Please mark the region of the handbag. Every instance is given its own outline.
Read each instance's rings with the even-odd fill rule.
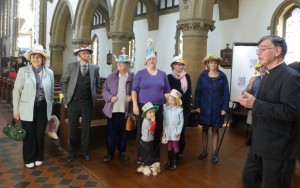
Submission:
[[[11,120],[6,126],[5,128],[4,126],[3,133],[6,135],[10,138],[17,141],[23,141],[25,137],[26,133],[26,131],[19,126],[17,126],[15,120]]]
[[[164,134],[161,139],[161,143],[163,144],[167,144],[168,142],[167,138]]]
[[[136,126],[136,121],[134,116],[132,115],[128,115],[126,123],[126,131],[131,131],[135,130]]]

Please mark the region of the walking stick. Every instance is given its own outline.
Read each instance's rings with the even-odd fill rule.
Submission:
[[[229,115],[226,123],[225,128],[222,135],[220,142],[217,148],[216,154],[218,155],[221,145],[223,141],[224,136],[229,123],[230,117],[231,119],[232,110],[234,106],[235,102],[232,102],[232,106],[229,112]]]

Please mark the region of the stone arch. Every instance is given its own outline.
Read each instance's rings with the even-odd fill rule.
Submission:
[[[98,7],[97,5],[97,9],[101,14],[105,21],[106,32],[109,33],[110,31],[110,16],[111,12],[110,14],[111,11],[109,7],[108,3],[107,3],[103,1],[101,1],[99,5]],[[110,3],[109,0],[108,2]]]
[[[283,36],[284,22],[285,17],[292,9],[296,7],[300,7],[300,0],[286,0],[280,4],[274,12],[272,17],[271,20],[270,26],[271,34]],[[279,30],[280,29],[282,30]]]
[[[77,7],[76,13],[75,14],[74,27],[73,44],[77,45],[86,44],[90,44],[91,40],[91,36],[92,22],[94,14],[99,2],[94,0],[87,0],[83,1],[79,1]]]
[[[117,55],[122,47],[129,49],[129,41],[134,38],[133,27],[135,12],[138,0],[115,0],[114,3],[113,10],[111,18],[111,31],[108,37],[112,39],[113,46],[112,53]],[[158,29],[158,21],[159,19],[157,11],[157,5],[155,0],[141,0],[145,5],[147,10],[147,14],[148,28],[149,31]],[[116,70],[116,65],[114,62],[112,65],[112,70]]]
[[[138,1],[139,0],[115,0],[111,19],[112,21],[112,32],[126,32],[133,33],[133,29],[134,15]],[[147,10],[147,14],[148,28],[149,31],[158,29],[158,22],[159,18],[157,10],[157,5],[155,1],[156,0],[141,0],[145,5]]]
[[[92,22],[94,14],[97,8],[101,13],[101,14],[105,20],[107,32],[109,32],[110,28],[110,24],[109,13],[110,11],[109,6],[105,0],[95,1],[97,0],[86,0],[84,1],[79,1],[76,12],[74,22],[74,27],[73,44],[78,45],[86,44],[90,44],[91,42],[91,38]]]
[[[51,40],[49,45],[50,45],[51,56],[50,58],[51,64],[54,70],[55,74],[62,74],[63,64],[63,52],[65,48],[65,42],[64,44],[65,38],[65,33],[68,21],[73,18],[72,17],[72,13],[69,4],[69,2],[65,0],[59,0],[54,12],[51,25],[50,32]]]

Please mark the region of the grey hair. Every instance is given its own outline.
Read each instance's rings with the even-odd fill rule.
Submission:
[[[286,57],[285,56],[287,52],[287,45],[285,39],[281,37],[274,35],[269,35],[265,36],[260,39],[259,40],[257,44],[259,46],[261,42],[265,40],[269,40],[273,43],[275,47],[281,47],[282,51],[281,53],[282,57]]]

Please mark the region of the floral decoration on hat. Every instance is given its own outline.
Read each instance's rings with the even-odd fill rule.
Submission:
[[[43,47],[42,45],[38,44],[36,44],[33,48],[27,51],[26,52],[24,55],[25,58],[29,61],[30,61],[32,53],[33,54],[40,54],[44,56],[46,58],[49,56],[46,51]]]
[[[74,53],[73,53],[76,57],[78,54],[78,52],[83,51],[88,51],[91,55],[93,52],[93,51],[89,45],[81,45],[83,46],[78,47],[80,48],[74,49]]]
[[[179,108],[182,104],[182,100],[180,99],[182,95],[178,90],[174,89],[172,89],[170,93],[166,94],[165,95],[166,101],[168,97],[171,96],[175,98],[176,100],[177,105]]]
[[[128,55],[125,54],[126,49],[124,46],[121,51],[122,54],[118,56],[120,57],[118,59],[116,55],[114,55],[114,57],[116,62],[131,63],[131,61]]]
[[[154,42],[153,38],[148,38],[147,43],[146,56],[144,64],[146,64],[149,59],[152,58],[156,58],[154,51],[154,49],[152,45],[153,45],[153,40]]]
[[[183,57],[180,56],[175,56],[172,61],[170,65],[172,67],[174,63],[180,63],[186,65],[187,61],[181,58]]]
[[[149,110],[154,108],[156,112],[159,108],[159,106],[155,105],[154,105],[150,102],[146,103],[142,108],[143,114],[142,112],[142,117],[145,118],[145,113]]]
[[[203,62],[206,66],[208,62],[211,61],[215,61],[220,65],[221,64],[223,60],[219,57],[213,54],[210,54],[206,56],[203,61]]]

